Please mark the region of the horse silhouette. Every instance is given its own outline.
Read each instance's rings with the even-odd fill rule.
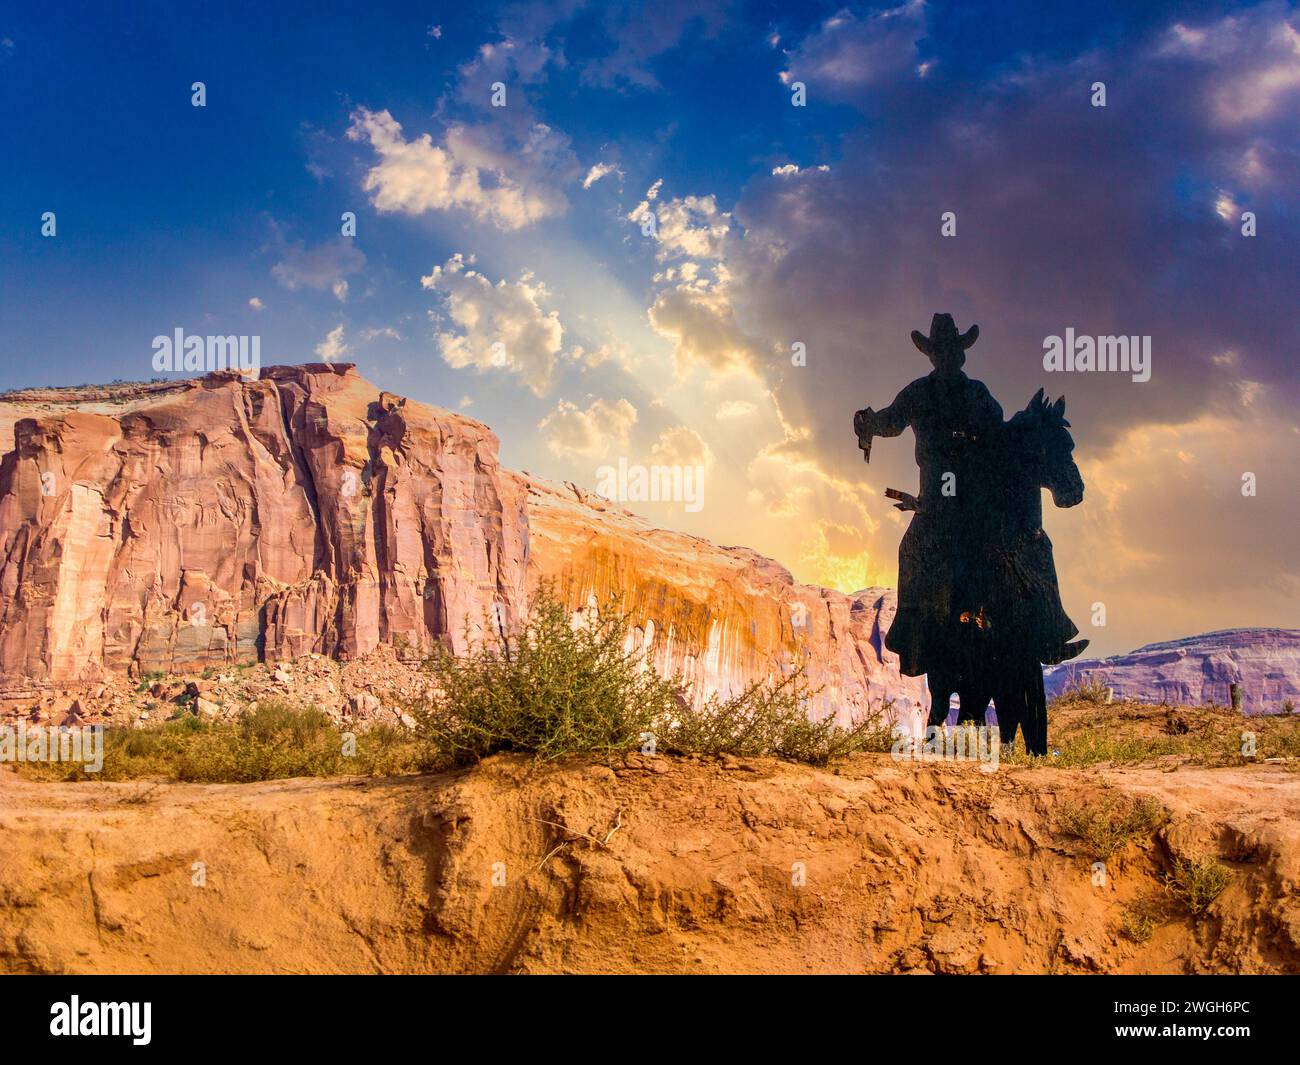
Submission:
[[[953,692],[959,697],[958,723],[982,722],[990,700],[995,704],[1002,743],[1011,744],[1019,726],[1028,753],[1047,754],[1047,724],[1042,665],[1079,654],[1089,641],[1069,642],[1078,632],[1061,607],[1051,542],[1042,527],[1042,489],[1050,490],[1055,506],[1072,507],[1083,501],[1084,483],[1072,456],[1074,446],[1062,397],[1051,404],[1040,389],[1024,410],[1019,412],[983,445],[965,480],[975,517],[958,552],[957,572],[965,576],[957,595],[963,604],[927,675],[931,698],[930,725],[946,721]]]
[[[1032,754],[1047,752],[1046,712],[1041,665],[1077,656],[1088,641],[1072,641],[1078,632],[1061,605],[1050,541],[1042,528],[1041,490],[1049,489],[1057,506],[1076,506],[1083,498],[1083,481],[1072,459],[1073,446],[1062,398],[1050,404],[1041,390],[1008,422],[986,386],[963,373],[966,352],[980,336],[977,325],[961,334],[949,314],[935,313],[928,337],[913,330],[912,343],[933,362],[934,372],[909,384],[887,408],[856,411],[853,425],[867,462],[874,436],[893,437],[912,427],[921,482],[919,497],[888,488],[899,510],[916,512],[900,544],[898,609],[884,644],[899,657],[904,675],[926,675],[931,695],[931,725],[946,721],[952,694],[960,697],[959,721],[982,720],[991,699],[996,706],[1003,740],[1011,743],[1019,727]]]

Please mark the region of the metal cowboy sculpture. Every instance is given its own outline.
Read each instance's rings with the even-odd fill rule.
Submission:
[[[903,674],[926,675],[931,696],[930,725],[945,721],[953,692],[959,696],[959,722],[982,721],[990,699],[995,703],[1002,742],[1013,742],[1018,725],[1029,753],[1047,754],[1047,728],[1042,666],[1075,657],[1087,646],[1061,605],[1051,544],[1042,527],[1041,488],[1050,489],[1055,505],[1068,508],[1082,502],[1084,485],[1072,458],[1073,443],[1064,414],[1064,397],[1050,404],[1040,389],[1026,408],[1004,423],[1002,409],[984,384],[964,374],[965,351],[979,338],[977,325],[960,334],[950,314],[934,314],[929,337],[913,330],[912,341],[933,362],[934,372],[909,384],[886,409],[857,411],[853,420],[859,446],[869,462],[873,436],[893,437],[910,426],[915,434],[921,487],[919,497],[887,488],[898,509],[916,512],[900,544],[898,609],[885,645],[900,656]]]

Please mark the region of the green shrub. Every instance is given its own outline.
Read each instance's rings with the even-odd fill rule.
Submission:
[[[532,616],[518,636],[507,639],[498,633],[473,643],[466,655],[458,657],[443,651],[428,659],[440,693],[425,705],[410,707],[430,745],[456,764],[467,764],[502,750],[525,751],[546,759],[572,753],[616,754],[641,746],[646,733],[654,734],[656,746],[677,753],[764,755],[821,765],[859,750],[889,750],[894,738],[883,710],[848,729],[807,717],[812,696],[801,670],[774,682],[758,682],[728,700],[712,696],[697,708],[681,680],[660,677],[642,653],[627,651],[630,620],[613,599],[576,629],[567,610],[546,586],[536,596]]]
[[[1212,858],[1180,859],[1176,860],[1173,870],[1165,876],[1165,888],[1186,906],[1194,917],[1203,913],[1226,887],[1231,879],[1231,871]]]
[[[1059,698],[1064,701],[1085,702],[1103,705],[1107,704],[1110,692],[1109,686],[1101,680],[1089,675],[1084,679],[1076,679],[1062,692]]]
[[[890,751],[895,738],[884,708],[846,729],[835,724],[833,715],[816,722],[808,717],[809,704],[816,693],[810,690],[801,669],[775,683],[761,682],[751,685],[734,697],[722,701],[714,695],[697,708],[682,705],[669,720],[661,723],[661,740],[667,749],[685,753],[748,756],[771,755],[818,766],[859,751]]]
[[[1063,803],[1057,815],[1057,826],[1062,833],[1083,840],[1098,859],[1108,860],[1134,840],[1151,834],[1167,820],[1167,811],[1159,802],[1147,796],[1132,801],[1109,800],[1089,805],[1070,802]]]
[[[640,652],[626,650],[631,623],[615,602],[574,628],[568,610],[545,587],[536,596],[531,617],[517,636],[507,637],[497,633],[472,643],[467,654],[458,657],[443,649],[426,661],[437,682],[438,693],[424,704],[410,707],[428,743],[456,765],[469,764],[501,750],[524,751],[548,759],[571,753],[613,754],[634,749],[656,722],[674,712],[684,697],[680,683],[659,677]]]
[[[1153,937],[1157,924],[1155,913],[1150,906],[1138,905],[1125,910],[1123,915],[1120,932],[1131,941],[1137,944],[1143,944],[1147,942]]]
[[[144,673],[140,678],[136,688],[137,694],[142,694],[151,687],[154,682],[164,680],[166,676],[165,672],[154,671]]]
[[[1112,728],[1097,727],[1082,729],[1060,740],[1052,738],[1049,745],[1059,753],[1047,761],[1058,768],[1076,768],[1105,763],[1117,765],[1139,763],[1166,755],[1182,753],[1188,745],[1172,737],[1149,738],[1125,734]]]

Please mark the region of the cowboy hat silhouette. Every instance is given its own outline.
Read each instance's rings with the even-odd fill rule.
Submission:
[[[951,313],[934,313],[928,338],[916,329],[911,332],[911,339],[919,350],[933,361],[943,360],[944,356],[960,355],[959,366],[964,360],[964,351],[973,345],[978,338],[979,332],[979,325],[973,325],[964,333],[959,333]]]

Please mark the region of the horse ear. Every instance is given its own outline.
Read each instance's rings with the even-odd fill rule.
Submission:
[[[914,329],[911,333],[911,338],[915,346],[924,354],[928,357],[931,353],[929,341],[925,335]]]
[[[1031,407],[1036,408],[1040,407],[1045,403],[1044,394],[1044,389],[1040,388],[1031,399],[1030,404]]]
[[[1052,411],[1053,415],[1063,419],[1065,407],[1065,398],[1063,395],[1052,405]]]

